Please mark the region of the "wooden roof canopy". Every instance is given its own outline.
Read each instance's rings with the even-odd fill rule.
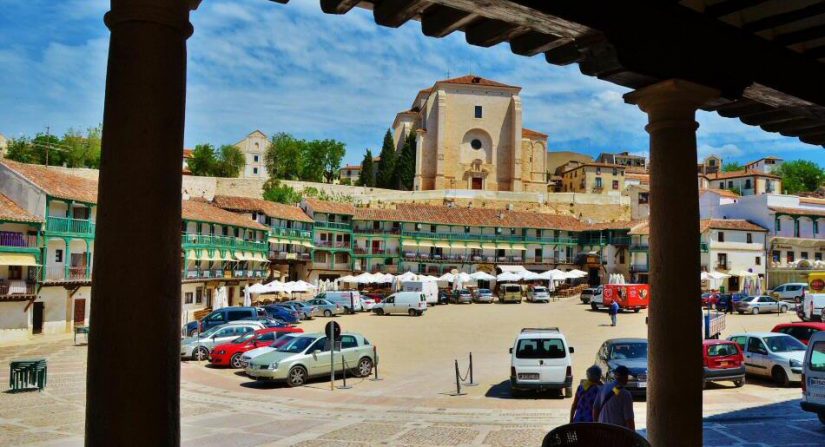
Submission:
[[[543,54],[549,63],[560,65],[578,63],[582,73],[635,89],[666,79],[680,78],[719,89],[724,95],[703,108],[766,130],[797,138],[806,143],[825,146],[825,0],[396,0],[320,0],[322,11],[332,14],[344,14],[356,6],[371,9],[378,24],[396,28],[410,20],[420,21],[423,34],[433,37],[443,37],[455,31],[463,31],[469,44],[485,47],[508,42],[513,53],[529,57]],[[283,4],[289,0],[272,0]]]

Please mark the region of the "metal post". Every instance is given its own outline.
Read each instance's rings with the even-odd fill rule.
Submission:
[[[478,384],[474,382],[474,378],[473,373],[474,375],[473,366],[473,357],[471,351],[469,354],[469,383],[465,384],[467,386],[477,386]]]
[[[349,389],[352,387],[347,385],[346,380],[346,363],[344,355],[342,353],[341,357],[342,365],[343,385],[338,387],[338,389]]]
[[[456,396],[460,396],[465,394],[467,393],[462,393],[461,388],[460,380],[460,376],[458,362],[459,361],[455,360],[455,371],[456,389],[456,393],[451,395]]]
[[[369,380],[374,381],[380,381],[383,380],[379,378],[378,371],[378,362],[377,348],[374,344],[373,348],[374,370],[374,377]]]
[[[331,373],[330,388],[331,391],[334,391],[335,374],[334,373],[334,349],[335,345],[334,338],[328,337],[330,345],[330,369]]]

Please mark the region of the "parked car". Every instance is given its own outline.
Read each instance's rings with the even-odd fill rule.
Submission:
[[[629,379],[626,388],[633,396],[645,396],[647,388],[648,368],[648,340],[641,338],[618,338],[605,341],[598,350],[595,360],[595,364],[601,367],[605,381],[611,381],[615,379],[614,372],[617,367],[624,366],[629,369]]]
[[[290,324],[295,324],[300,322],[300,315],[289,307],[278,304],[271,304],[264,306],[265,312],[272,318],[278,319]]]
[[[267,380],[284,381],[288,386],[293,387],[305,385],[310,378],[329,376],[330,372],[330,351],[326,336],[321,333],[312,333],[294,337],[290,342],[277,348],[271,352],[260,355],[250,360],[248,365],[245,369],[246,374],[258,380]],[[375,363],[373,347],[368,340],[359,334],[351,333],[343,333],[341,339],[342,350],[336,356],[334,366],[336,373],[343,372],[345,367],[358,377],[365,377],[369,376]]]
[[[366,293],[362,292],[360,296],[372,299],[375,303],[379,303],[384,299],[384,295],[382,293],[372,292],[368,292]]]
[[[282,303],[289,306],[299,313],[304,320],[310,320],[319,315],[320,315],[320,311],[314,306],[304,301],[294,301],[289,301]]]
[[[492,303],[496,298],[492,291],[489,289],[483,288],[479,288],[476,292],[473,298],[474,301],[480,303]]]
[[[510,377],[511,389],[516,392],[526,390],[561,390],[567,398],[573,396],[572,356],[574,349],[568,345],[565,337],[558,328],[523,328],[514,341],[514,345],[510,348],[511,360],[511,372]]]
[[[277,302],[279,303],[274,303],[267,306],[275,306],[280,307],[287,310],[287,311],[292,313],[292,314],[299,322],[304,319],[304,314],[302,309],[288,302]]]
[[[218,345],[226,343],[248,333],[265,328],[262,323],[254,321],[235,321],[220,326],[216,326],[208,330],[193,337],[184,338],[181,342],[180,354],[182,358],[193,358],[197,360],[206,360],[214,347]]]
[[[523,297],[522,292],[521,286],[518,284],[506,283],[499,286],[498,294],[499,298],[499,302],[504,303],[510,302],[521,303]]]
[[[362,306],[364,311],[370,311],[372,310],[376,303],[373,299],[362,295],[361,300]]]
[[[705,307],[712,306],[710,307],[716,306],[719,301],[720,297],[719,293],[702,293],[700,300],[702,306]]]
[[[723,311],[727,311],[729,306],[733,306],[732,310],[735,310],[736,303],[737,303],[743,299],[747,298],[747,295],[740,293],[721,293],[715,305],[716,310]]]
[[[256,307],[224,307],[211,312],[199,321],[191,321],[185,324],[182,331],[182,335],[191,337],[197,334],[198,332],[203,333],[213,327],[225,324],[229,322],[238,320],[255,319],[268,316],[263,309]]]
[[[439,289],[438,296],[439,305],[444,304],[444,305],[449,304],[450,300],[451,294],[448,290],[444,289]]]
[[[821,423],[825,425],[825,331],[820,331],[812,336],[805,353],[801,386],[802,388],[802,396],[801,407],[804,411],[816,413]]]
[[[459,290],[454,290],[450,297],[450,302],[458,304],[465,303],[472,303],[472,295],[470,291],[466,289]]]
[[[593,310],[597,310],[603,303],[603,287],[599,286],[600,287],[589,288],[584,290],[580,295],[581,301],[585,304],[590,304]]]
[[[422,316],[427,309],[426,295],[421,292],[397,292],[385,298],[382,302],[374,305],[373,312],[378,315],[388,315],[394,313],[403,313],[412,316]]]
[[[752,333],[736,334],[727,339],[738,344],[745,354],[745,365],[747,374],[772,378],[779,386],[787,386],[792,382],[800,382],[805,352],[805,345],[789,335],[770,332],[756,332]]]
[[[768,296],[750,296],[735,303],[736,311],[740,314],[750,313],[755,315],[761,313],[777,312],[784,313],[788,311],[789,306],[787,303],[778,301]]]
[[[746,370],[744,362],[744,355],[739,345],[731,341],[723,340],[704,340],[703,347],[704,383],[723,381],[732,381],[736,387],[742,387],[745,383],[745,378]]]
[[[276,339],[274,342],[250,350],[241,355],[241,368],[246,368],[251,359],[259,355],[270,352],[287,343],[294,337],[303,334],[297,333],[288,333]]]
[[[797,322],[793,323],[777,324],[770,332],[783,333],[792,336],[807,346],[811,338],[818,332],[825,331],[825,323],[817,322]]]
[[[360,291],[327,291],[316,295],[315,299],[325,299],[331,302],[339,305],[344,309],[345,313],[349,313],[351,314],[356,312],[365,311],[361,299]]]
[[[529,302],[541,302],[548,303],[550,300],[550,295],[549,291],[546,287],[542,286],[535,286],[529,288],[527,292],[526,299]]]
[[[770,296],[777,300],[797,303],[801,302],[804,295],[809,289],[809,285],[806,283],[785,283],[771,290]]]
[[[234,368],[242,368],[241,357],[246,352],[256,348],[270,345],[278,338],[289,333],[302,333],[303,329],[292,327],[282,327],[278,328],[266,328],[247,333],[229,342],[215,346],[212,350],[209,356],[209,360],[212,365],[221,366],[230,366]]]
[[[415,292],[424,293],[427,304],[439,305],[439,289],[436,281],[403,281],[401,287],[402,291]]]
[[[322,316],[329,317],[342,314],[344,312],[344,308],[340,305],[332,302],[328,300],[319,298],[314,298],[306,302],[318,308]]]

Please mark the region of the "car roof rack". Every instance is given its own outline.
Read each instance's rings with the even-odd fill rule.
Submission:
[[[560,331],[558,327],[549,327],[545,328],[523,328],[520,333],[531,332],[554,332],[559,333]]]

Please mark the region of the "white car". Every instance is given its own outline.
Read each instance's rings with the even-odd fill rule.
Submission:
[[[427,309],[427,303],[425,294],[421,292],[397,292],[385,298],[381,303],[374,304],[372,311],[378,315],[388,315],[394,313],[404,313],[413,316],[422,316]]]
[[[795,338],[785,334],[770,332],[756,332],[732,335],[727,339],[740,345],[745,356],[746,374],[768,377],[781,386],[787,386],[792,382],[801,382],[802,369],[806,347]]]
[[[246,368],[250,360],[260,355],[274,351],[277,347],[288,343],[291,338],[296,336],[298,333],[289,333],[280,337],[274,342],[268,345],[249,350],[241,356],[241,368]]]
[[[221,344],[229,342],[247,333],[267,327],[263,323],[256,321],[251,321],[239,320],[216,326],[197,336],[185,338],[181,341],[181,345],[180,354],[182,358],[192,358],[198,360],[206,360],[214,347]]]
[[[362,296],[361,298],[362,310],[365,311],[371,311],[374,307],[376,303],[374,299],[365,297],[366,296]]]
[[[809,286],[807,283],[785,283],[771,290],[770,296],[778,300],[799,303],[801,302],[804,295],[808,292]]]
[[[825,332],[818,332],[810,338],[804,360],[802,390],[803,394],[801,404],[801,408],[805,411],[816,413],[821,423],[825,424]]]
[[[528,289],[526,299],[529,302],[544,302],[546,303],[550,301],[550,296],[549,291],[546,287],[540,286],[536,286]]]
[[[340,306],[344,309],[346,313],[352,314],[356,312],[364,311],[362,300],[362,297],[359,291],[355,290],[351,291],[329,291],[323,292],[315,296],[315,299],[324,299],[332,303]]]
[[[516,338],[513,346],[510,350],[511,358],[511,389],[515,392],[526,390],[563,390],[565,397],[572,397],[573,393],[572,358],[573,348],[568,345],[565,337],[558,328],[523,328]]]

